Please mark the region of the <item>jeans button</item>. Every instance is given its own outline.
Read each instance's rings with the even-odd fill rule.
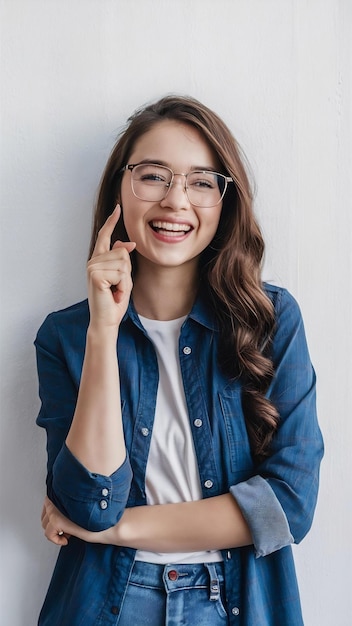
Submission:
[[[175,570],[171,570],[168,572],[168,576],[169,580],[174,581],[176,581],[178,578],[178,572]]]

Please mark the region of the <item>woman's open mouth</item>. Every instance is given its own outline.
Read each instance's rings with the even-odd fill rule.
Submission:
[[[164,221],[154,220],[149,223],[153,231],[158,234],[168,237],[179,237],[185,235],[193,229],[189,224],[172,222]]]

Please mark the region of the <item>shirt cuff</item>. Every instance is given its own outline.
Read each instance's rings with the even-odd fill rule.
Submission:
[[[265,479],[258,475],[230,487],[230,491],[237,502],[250,529],[252,535],[256,558],[265,556],[294,542],[285,513],[273,490]]]
[[[85,468],[64,444],[54,463],[53,470],[52,491],[49,495],[56,505],[74,522],[90,531],[100,531],[115,525],[123,514],[129,493],[132,476],[129,460],[127,456],[124,462],[114,473],[109,476],[93,473]]]

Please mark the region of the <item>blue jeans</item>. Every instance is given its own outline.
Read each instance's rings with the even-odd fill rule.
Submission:
[[[224,626],[228,623],[227,614],[223,604],[224,588],[223,563],[202,564],[160,565],[135,561],[117,624],[119,626],[184,626]]]

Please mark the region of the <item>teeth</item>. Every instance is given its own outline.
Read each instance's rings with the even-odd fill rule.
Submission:
[[[187,232],[191,229],[190,225],[178,223],[173,223],[161,221],[153,221],[152,224],[153,228],[170,231],[178,232],[182,231],[183,232]]]

